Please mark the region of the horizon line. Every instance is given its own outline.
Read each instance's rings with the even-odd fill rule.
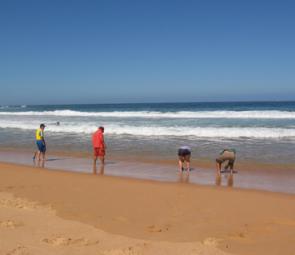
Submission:
[[[129,102],[103,103],[69,103],[64,104],[62,103],[54,104],[48,103],[50,104],[14,104],[8,105],[10,104],[0,105],[1,106],[9,106],[7,107],[16,106],[57,106],[78,105],[131,105],[152,104],[183,104],[204,103],[281,103],[295,103],[295,99],[293,100],[283,100],[279,99],[281,100],[236,100],[232,101],[222,100],[211,101],[213,100],[203,101],[182,101],[174,102],[176,101],[158,102],[133,102],[127,103]]]

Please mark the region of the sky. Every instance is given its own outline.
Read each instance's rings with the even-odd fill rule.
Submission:
[[[295,100],[295,1],[259,1],[215,0],[199,1],[149,0],[143,1],[115,0],[62,0],[0,0],[0,105],[15,104],[50,104],[95,103],[162,102],[285,100]]]

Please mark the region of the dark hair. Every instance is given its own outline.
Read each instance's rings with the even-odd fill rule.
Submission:
[[[45,127],[45,124],[41,123],[43,124],[40,124],[40,128]]]
[[[101,126],[98,128],[102,131],[104,131],[104,127],[102,126]]]

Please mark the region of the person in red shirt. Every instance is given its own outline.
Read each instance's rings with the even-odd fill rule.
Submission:
[[[105,160],[105,153],[106,147],[104,141],[104,127],[99,127],[97,131],[93,134],[92,139],[93,148],[94,156],[94,160],[93,165],[94,163],[94,169],[96,169],[96,164],[97,158],[100,158],[101,165],[104,166]]]

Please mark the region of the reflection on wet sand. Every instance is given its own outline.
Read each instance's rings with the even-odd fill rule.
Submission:
[[[34,158],[33,159],[33,163],[35,167],[44,168],[45,168],[46,162],[50,162],[59,161],[66,160],[66,158],[49,158],[44,160],[40,159],[39,160]]]
[[[34,161],[34,166],[40,168],[45,168],[45,160],[34,160],[33,163]]]
[[[189,183],[189,174],[187,173],[179,172],[178,175],[178,182],[181,183]]]
[[[221,174],[217,173],[216,174],[215,182],[216,186],[220,186],[221,184]]]
[[[49,162],[56,161],[65,160],[65,158],[51,158],[43,160],[41,159],[38,160],[38,159],[33,158],[33,162],[35,167],[44,168],[45,168],[45,162]]]
[[[70,157],[60,157],[52,154],[45,162],[38,162],[36,159],[33,163],[31,152],[21,152],[0,151],[0,161],[10,163],[34,166],[37,168],[44,167],[48,169],[65,170],[63,171],[80,172],[93,174],[106,174],[110,176],[125,177],[168,182],[189,182],[190,184],[213,185],[235,186],[233,188],[253,189],[288,193],[295,194],[295,187],[294,183],[295,177],[294,167],[293,170],[280,168],[268,169],[265,168],[256,170],[256,166],[248,170],[240,171],[237,175],[235,170],[232,177],[229,172],[222,171],[220,178],[216,173],[216,169],[211,168],[196,168],[195,171],[190,171],[189,179],[185,177],[186,172],[183,172],[182,176],[176,173],[175,169],[175,165],[148,163],[128,161],[108,161],[104,164],[107,166],[107,172],[104,172],[104,169],[93,169],[93,161],[88,158]],[[97,168],[101,167],[101,163],[97,163]]]
[[[233,173],[232,175],[231,173],[227,178],[228,178],[228,182],[227,183],[228,187],[233,187],[234,183]]]
[[[95,163],[93,166],[93,174],[95,175],[99,174],[100,175],[104,175],[104,164],[101,164],[99,168],[99,173],[97,173],[97,167]]]
[[[227,186],[229,187],[233,187],[234,183],[233,173],[232,175],[232,173],[228,174],[227,174],[224,176],[227,180]],[[215,178],[215,182],[216,186],[221,186],[222,182],[222,176],[221,174],[217,172]]]

